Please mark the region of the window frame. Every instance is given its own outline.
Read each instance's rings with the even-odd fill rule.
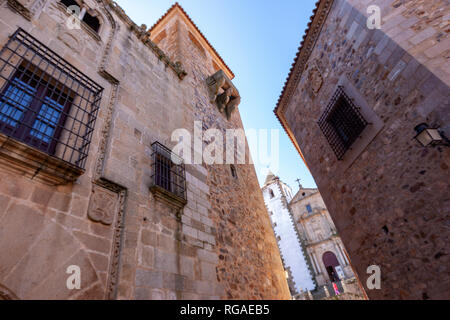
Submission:
[[[151,190],[155,192],[155,194],[162,195],[167,199],[171,200],[171,202],[181,207],[187,203],[186,192],[187,194],[186,181],[185,166],[182,158],[173,153],[171,150],[157,141],[152,144],[152,159],[151,182]]]
[[[352,146],[362,134],[369,124],[358,108],[349,97],[342,86],[338,86],[330,102],[318,121],[318,124],[321,130],[339,161],[343,159],[347,151],[351,150]]]
[[[64,86],[55,79],[26,60],[23,60],[16,71],[12,73],[0,92],[0,101],[1,105],[5,104],[17,109],[17,103],[5,95],[10,87],[17,88],[23,92],[28,93],[27,91],[14,84],[16,79],[21,82],[35,89],[35,94],[31,95],[31,101],[28,106],[24,106],[24,111],[19,120],[16,121],[17,125],[14,127],[0,119],[0,131],[27,144],[51,155],[55,153],[56,147],[63,128],[71,108],[74,94],[70,89],[63,90]],[[65,95],[66,97],[62,110],[59,111],[60,115],[57,122],[53,123],[47,123],[47,126],[54,126],[53,134],[50,136],[41,131],[37,131],[42,135],[48,137],[51,142],[45,142],[44,140],[32,135],[34,128],[34,124],[38,121],[43,107],[46,103],[45,101],[49,94],[56,93],[56,90],[60,91],[58,96],[58,100]],[[35,87],[30,84],[34,81],[37,82]],[[41,74],[38,80],[36,71]],[[9,116],[0,112],[0,116]],[[50,108],[55,109],[51,104]],[[59,102],[52,99],[55,103]],[[7,102],[9,100],[14,102]],[[27,74],[31,72],[31,75]],[[23,78],[29,78],[28,80]]]
[[[9,38],[0,51],[0,76],[2,97],[6,102],[4,106],[12,104],[14,108],[24,106],[23,101],[16,99],[14,95],[5,97],[5,88],[11,85],[29,93],[31,89],[17,83],[12,83],[16,73],[21,67],[28,70],[31,75],[39,79],[38,83],[44,79],[47,84],[52,86],[48,95],[50,99],[55,99],[55,94],[60,97],[64,94],[71,99],[70,113],[66,112],[60,99],[53,100],[57,103],[61,103],[62,108],[58,108],[53,104],[49,104],[49,109],[59,110],[68,117],[64,120],[64,126],[52,122],[51,124],[58,132],[52,133],[54,138],[58,133],[54,154],[50,154],[48,147],[45,151],[36,147],[36,143],[31,144],[29,138],[26,143],[22,137],[16,138],[6,133],[7,129],[0,132],[0,141],[4,142],[0,151],[0,158],[10,151],[9,160],[20,162],[27,158],[29,171],[33,169],[35,162],[39,164],[38,169],[49,176],[54,172],[58,172],[54,177],[45,180],[52,183],[56,181],[72,181],[76,174],[85,170],[90,147],[95,129],[95,125],[101,102],[104,89],[98,84],[50,48],[24,30],[19,27]],[[6,119],[2,124],[9,119],[14,119],[14,111],[5,110]],[[42,131],[36,126],[35,130],[47,135],[48,131]],[[30,100],[22,110],[29,108],[32,102]],[[38,159],[46,162],[45,167],[38,163]],[[31,100],[39,96],[33,91]],[[46,115],[40,114],[43,121],[50,113]],[[32,153],[33,157],[25,156]],[[56,178],[57,174],[62,179]]]
[[[358,106],[359,110],[363,116],[369,123],[360,136],[346,153],[342,160],[338,160],[336,156],[335,160],[329,159],[335,166],[335,174],[345,174],[357,160],[363,152],[369,148],[372,142],[383,129],[385,125],[383,120],[378,115],[373,108],[373,106],[369,105],[364,96],[360,92],[359,90],[345,74],[342,74],[334,88],[333,93],[340,87],[342,87],[348,96],[356,106]],[[327,105],[320,106],[320,115],[327,109]],[[320,145],[325,147],[326,138],[323,135],[324,139],[319,140]],[[320,130],[319,125],[318,128]]]

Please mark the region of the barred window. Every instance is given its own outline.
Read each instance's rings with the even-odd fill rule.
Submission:
[[[10,39],[0,53],[0,133],[4,134],[51,155],[84,169],[98,111],[103,89],[58,55],[23,30],[19,28]]]
[[[178,197],[179,199],[186,200],[185,168],[182,159],[173,153],[169,149],[158,142],[152,143],[152,188],[162,189],[162,190]]]
[[[322,115],[318,122],[320,128],[327,139],[331,147],[339,160],[341,160],[346,152],[350,149],[352,145],[361,134],[367,125],[368,124],[358,109],[344,91],[342,87],[339,86],[331,101]]]
[[[51,81],[49,75],[44,75],[41,80],[37,73],[32,66],[27,66],[28,63],[23,62],[18,69],[2,93],[0,100],[0,130],[9,135],[25,142],[51,154],[55,151],[57,140],[60,136],[63,127],[65,123],[66,115],[69,111],[73,100],[74,94],[69,89],[61,90],[61,85],[57,84],[53,85],[48,81]]]

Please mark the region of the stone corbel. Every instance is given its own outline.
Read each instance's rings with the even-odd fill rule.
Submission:
[[[228,120],[230,120],[231,116],[235,109],[240,105],[241,99],[239,92],[236,88],[231,81],[222,70],[220,70],[206,80],[208,85],[211,97],[211,103],[216,103],[217,106],[220,112],[226,114]]]

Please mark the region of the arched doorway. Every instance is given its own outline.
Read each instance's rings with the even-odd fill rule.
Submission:
[[[322,258],[323,260],[324,265],[329,276],[330,281],[332,282],[336,282],[340,280],[338,274],[336,270],[336,267],[340,265],[335,254],[332,252],[328,251],[324,253]]]

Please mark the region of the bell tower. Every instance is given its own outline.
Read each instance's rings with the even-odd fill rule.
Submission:
[[[266,206],[268,210],[282,259],[284,267],[289,276],[288,282],[293,295],[308,291],[312,291],[317,287],[303,246],[296,230],[292,214],[288,205],[293,196],[291,188],[288,185],[281,181],[279,177],[269,171],[262,189]]]

